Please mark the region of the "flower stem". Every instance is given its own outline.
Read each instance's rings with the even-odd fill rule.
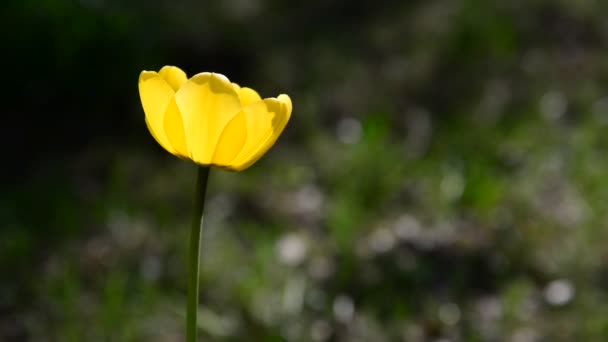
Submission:
[[[187,302],[186,331],[186,342],[196,342],[197,338],[197,317],[199,293],[199,267],[200,255],[201,233],[203,222],[203,216],[207,183],[209,172],[209,167],[199,166],[197,176],[194,200],[194,213],[192,221],[188,262],[188,279]]]

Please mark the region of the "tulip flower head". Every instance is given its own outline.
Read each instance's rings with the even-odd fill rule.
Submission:
[[[178,157],[191,160],[197,164],[205,166],[213,166],[230,170],[241,171],[252,165],[272,147],[289,120],[292,109],[292,103],[288,95],[282,94],[275,98],[262,99],[255,90],[232,83],[222,74],[205,72],[197,74],[188,79],[184,71],[174,66],[165,66],[159,72],[143,71],[139,79],[139,91],[148,129],[155,139],[164,149]]]

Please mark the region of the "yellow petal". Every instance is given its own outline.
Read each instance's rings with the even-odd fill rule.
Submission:
[[[256,102],[261,101],[262,101],[262,99],[258,93],[254,90],[250,88],[246,87],[241,87],[237,84],[236,83],[232,83],[233,86],[238,95],[242,105],[244,107]]]
[[[168,141],[175,151],[175,154],[181,157],[188,157],[189,153],[185,137],[185,130],[183,120],[174,96],[170,101],[167,107],[164,118],[164,130]]]
[[[244,111],[240,111],[226,126],[219,138],[213,157],[212,162],[215,165],[228,168],[230,164],[241,150],[245,144],[247,136],[246,123],[246,115]]]
[[[174,97],[174,91],[156,72],[144,71],[140,74],[139,83],[139,91],[141,100],[145,115],[145,120],[152,135],[161,146],[169,152],[173,154],[177,154],[166,135],[164,125],[167,108],[170,102]]]
[[[233,89],[234,89],[237,94],[238,94],[238,91],[239,93],[241,87],[240,86],[240,85],[234,82],[232,82]]]
[[[183,84],[175,96],[177,105],[182,116],[184,125],[186,129],[185,139],[189,152],[189,157],[194,161],[200,164],[211,164],[218,139],[226,126],[239,112],[241,108],[240,100],[230,81],[224,75],[213,73],[199,73]]]
[[[243,110],[247,116],[247,140],[242,150],[231,163],[231,168],[238,171],[243,170],[252,165],[272,147],[282,132],[290,117],[291,113],[291,101],[287,95],[282,95],[278,98],[270,98],[247,106]]]
[[[289,96],[285,94],[281,94],[276,98],[280,101],[286,104],[288,113],[288,115],[290,115],[292,111],[292,102]]]
[[[174,91],[177,91],[181,86],[187,82],[187,78],[186,73],[179,68],[174,66],[164,66],[159,72],[159,76],[163,79],[172,87]]]

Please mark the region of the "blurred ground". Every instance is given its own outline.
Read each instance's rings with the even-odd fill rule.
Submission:
[[[605,341],[608,336],[607,208],[608,92],[608,3],[588,0],[485,1],[481,0],[379,1],[358,4],[351,1],[308,1],[304,4],[266,0],[230,0],[205,5],[196,1],[10,0],[2,4],[3,77],[4,151],[0,205],[0,341],[182,341],[186,285],[186,261],[194,167],[165,153],[146,131],[137,91],[138,72],[174,63],[191,74],[203,71],[220,72],[268,97],[287,92],[295,102],[292,120],[274,148],[260,162],[242,174],[212,171],[203,244],[201,330],[204,341]]]

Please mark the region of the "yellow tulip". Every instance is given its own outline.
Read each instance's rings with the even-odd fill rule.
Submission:
[[[165,66],[159,72],[143,71],[139,79],[139,92],[148,128],[155,140],[167,151],[179,157],[191,160],[199,165],[214,166],[230,170],[241,171],[252,165],[273,146],[289,120],[292,109],[292,103],[288,95],[282,94],[275,98],[262,99],[255,90],[232,83],[222,74],[205,72],[197,74],[189,79],[181,69],[173,66]]]

